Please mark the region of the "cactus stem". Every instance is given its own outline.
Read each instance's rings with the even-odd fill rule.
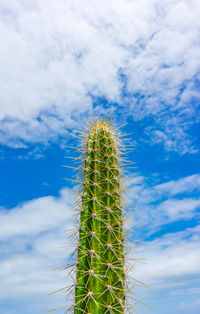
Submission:
[[[127,237],[129,233],[125,228],[128,217],[124,208],[130,206],[125,197],[125,186],[129,184],[130,178],[124,179],[125,175],[134,163],[127,160],[124,156],[128,150],[122,142],[124,138],[131,134],[119,134],[118,130],[123,126],[117,127],[114,126],[111,115],[107,117],[95,119],[90,123],[87,123],[88,127],[86,131],[78,131],[73,136],[83,143],[80,147],[65,146],[68,148],[73,149],[81,155],[74,157],[69,156],[65,157],[81,163],[78,167],[66,166],[67,167],[80,172],[73,179],[63,178],[80,186],[80,191],[71,191],[78,197],[73,207],[75,212],[74,219],[78,226],[71,230],[70,238],[76,246],[74,250],[71,254],[71,258],[76,258],[76,262],[72,264],[71,269],[67,263],[59,269],[66,269],[71,278],[74,271],[76,275],[75,283],[66,291],[73,295],[74,303],[68,307],[68,311],[73,311],[74,314],[103,314],[108,313],[115,314],[123,314],[127,311],[132,311],[132,306],[128,299],[131,294],[131,290],[127,287],[132,280],[129,274],[133,270],[133,266],[128,265],[130,248],[137,244],[127,242]],[[60,309],[67,308],[67,306],[60,307]],[[57,290],[58,291],[65,289],[67,287]],[[135,284],[140,285],[137,281]]]

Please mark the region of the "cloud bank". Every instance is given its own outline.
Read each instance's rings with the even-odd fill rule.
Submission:
[[[0,234],[1,250],[0,274],[1,280],[0,296],[2,310],[12,313],[40,313],[52,308],[58,307],[66,304],[65,291],[48,297],[47,294],[68,284],[64,273],[57,271],[52,271],[53,268],[66,264],[73,248],[69,247],[62,249],[56,247],[71,244],[64,230],[73,228],[73,212],[63,210],[71,207],[74,200],[70,192],[62,190],[58,198],[48,196],[28,201],[10,210],[2,209],[0,213],[0,223],[2,227]],[[132,276],[150,286],[146,291],[135,289],[135,296],[140,300],[153,306],[155,299],[161,298],[163,302],[157,302],[152,309],[152,313],[160,313],[159,305],[166,304],[166,314],[170,311],[169,299],[174,300],[176,313],[182,313],[182,308],[185,303],[185,310],[191,307],[195,308],[198,303],[197,297],[200,278],[199,263],[200,253],[199,224],[194,227],[186,228],[182,231],[167,233],[154,240],[150,240],[135,247],[131,257],[144,259],[144,263],[136,263]],[[188,190],[195,191],[198,187],[199,174],[194,175],[174,181],[170,181],[147,189],[146,205],[149,201],[148,214],[151,221],[147,220],[148,226],[152,225],[151,233],[161,227],[165,221],[178,221],[183,218],[188,219],[200,204],[192,199],[192,195],[188,198],[191,206],[183,207],[184,199],[180,211],[179,202],[172,213],[166,210],[173,207],[162,199],[170,195],[177,195],[185,190],[187,181]],[[135,211],[133,214],[134,222],[146,220],[146,207],[140,209],[140,218]],[[159,202],[156,206],[151,205],[151,193]],[[145,223],[140,226],[145,235]],[[185,298],[191,294],[195,300]],[[176,186],[176,192],[169,187]],[[158,216],[158,210],[163,213]],[[137,231],[134,225],[133,232]]]
[[[199,23],[200,6],[196,0],[172,1],[149,0],[136,1],[124,0],[95,2],[90,0],[84,2],[46,0],[41,2],[37,0],[25,2],[21,0],[15,1],[0,1],[0,33],[2,39],[0,57],[1,69],[0,120],[1,118],[0,137],[1,143],[15,147],[27,145],[25,143],[45,142],[59,135],[66,134],[66,130],[77,127],[80,119],[90,111],[96,99],[106,99],[116,111],[123,110],[124,114],[138,121],[146,117],[153,117],[155,125],[146,129],[146,133],[151,135],[149,139],[153,143],[164,143],[166,151],[172,150],[182,154],[196,152],[194,140],[190,134],[190,129],[199,119],[197,114],[199,99],[199,76],[200,64],[198,53],[200,48],[199,35]]]

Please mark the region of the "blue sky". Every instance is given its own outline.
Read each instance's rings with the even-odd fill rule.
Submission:
[[[112,113],[116,126],[128,123],[121,130],[122,134],[131,133],[125,143],[134,145],[134,150],[126,155],[130,160],[136,162],[137,169],[130,169],[128,174],[129,180],[127,191],[130,202],[135,202],[135,210],[127,210],[132,223],[131,236],[142,243],[134,249],[132,255],[137,258],[145,259],[145,263],[137,263],[133,271],[133,276],[150,287],[135,289],[135,297],[150,306],[136,309],[136,313],[169,314],[198,314],[200,305],[200,193],[200,133],[199,129],[200,115],[199,105],[200,95],[200,20],[200,4],[195,0],[145,0],[137,1],[131,0],[92,1],[50,0],[38,1],[9,0],[0,2],[0,27],[1,41],[0,60],[1,66],[0,121],[0,257],[0,312],[7,314],[40,314],[51,308],[64,305],[66,297],[64,293],[47,296],[51,291],[61,288],[68,282],[64,273],[51,270],[67,261],[72,248],[59,249],[58,246],[67,245],[66,229],[73,227],[73,213],[62,209],[71,207],[74,201],[73,191],[76,187],[62,178],[72,178],[74,171],[61,166],[73,163],[64,157],[75,154],[64,145],[80,145],[71,134],[76,130],[82,130],[90,117]]]

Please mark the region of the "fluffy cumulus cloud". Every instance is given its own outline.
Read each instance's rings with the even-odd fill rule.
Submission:
[[[198,57],[199,45],[199,19],[200,7],[197,1],[193,0],[171,1],[149,0],[136,1],[124,0],[95,2],[90,0],[84,1],[58,1],[53,0],[37,1],[0,1],[0,15],[1,49],[0,53],[1,71],[0,119],[2,120],[0,138],[2,143],[14,146],[23,145],[27,142],[45,141],[65,132],[65,129],[76,126],[81,117],[90,111],[94,99],[104,97],[111,103],[117,102],[119,107],[126,106],[126,112],[137,120],[150,116],[155,118],[156,124],[145,131],[151,133],[152,142],[164,142],[166,150],[173,150],[183,153],[196,151],[188,132],[191,126],[198,118],[196,114],[199,97],[198,87],[200,66]]]
[[[55,268],[67,263],[72,249],[70,239],[66,240],[67,236],[65,230],[73,228],[73,211],[64,211],[64,209],[70,208],[72,204],[72,198],[71,193],[62,190],[59,198],[48,196],[32,200],[10,210],[1,210],[0,215],[1,226],[2,226],[0,237],[1,247],[0,251],[1,255],[0,270],[1,283],[0,294],[1,311],[4,313],[37,313],[44,312],[57,306],[65,305],[65,295],[63,294],[52,296],[48,296],[48,294],[63,287],[71,282],[66,280],[66,273],[53,270]],[[58,248],[66,245],[66,248]]]

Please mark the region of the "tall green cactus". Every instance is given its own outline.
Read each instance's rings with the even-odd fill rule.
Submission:
[[[91,123],[85,132],[81,132],[82,147],[74,149],[81,152],[80,156],[75,158],[75,160],[81,160],[81,165],[77,168],[80,172],[77,179],[72,181],[79,182],[81,190],[75,206],[78,211],[77,221],[78,225],[72,238],[77,240],[77,247],[71,256],[76,256],[76,261],[72,264],[59,267],[66,270],[71,266],[70,277],[75,269],[75,283],[67,288],[67,292],[72,293],[74,301],[72,305],[67,309],[76,314],[101,314],[105,313],[118,314],[126,313],[126,309],[130,314],[135,306],[129,303],[131,277],[127,274],[132,268],[127,263],[127,255],[130,249],[127,245],[127,236],[128,232],[124,230],[124,223],[127,215],[123,209],[126,204],[124,197],[124,176],[123,165],[127,161],[120,156],[124,153],[124,147],[118,134],[116,129],[110,119],[103,119],[99,118]],[[54,292],[65,289],[63,288]],[[59,309],[68,307],[64,306]]]
[[[124,313],[125,299],[125,295],[124,252],[123,248],[124,236],[122,230],[122,195],[120,187],[120,179],[119,142],[113,129],[108,121],[103,121],[99,120],[91,125],[87,136],[86,151],[84,163],[84,177],[82,199],[82,208],[80,217],[79,241],[76,278],[74,314],[85,313],[105,313],[109,312],[116,313]]]

